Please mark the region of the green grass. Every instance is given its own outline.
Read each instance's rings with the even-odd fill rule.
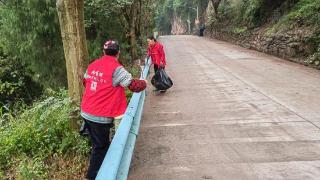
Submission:
[[[237,27],[235,28],[231,31],[235,34],[242,34],[248,32],[248,28],[246,27]]]

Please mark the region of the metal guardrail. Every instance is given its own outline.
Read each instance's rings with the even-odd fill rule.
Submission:
[[[140,125],[140,124],[146,92],[145,91],[138,93],[134,93],[130,101],[124,116],[116,133],[109,148],[101,167],[95,180],[126,180],[128,175],[129,170],[132,156]],[[146,59],[146,63],[141,75],[141,79],[146,79],[148,75],[151,63],[150,59]]]

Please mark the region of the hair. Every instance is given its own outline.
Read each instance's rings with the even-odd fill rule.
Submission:
[[[156,38],[152,35],[148,36],[148,39],[152,40],[156,42],[157,42]]]
[[[119,52],[118,50],[112,49],[105,49],[104,52],[106,55],[112,56],[116,56]]]
[[[120,49],[120,46],[116,43],[115,44],[109,45],[108,49],[104,49],[104,53],[107,55],[111,56],[115,56],[119,53]]]

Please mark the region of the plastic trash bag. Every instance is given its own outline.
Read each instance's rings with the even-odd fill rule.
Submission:
[[[171,79],[166,73],[164,69],[160,67],[155,75],[152,77],[151,82],[154,87],[158,90],[166,90],[172,87],[173,85],[173,83]]]

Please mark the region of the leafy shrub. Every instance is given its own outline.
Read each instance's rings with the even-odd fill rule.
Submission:
[[[286,21],[302,21],[307,25],[320,25],[320,0],[300,0],[294,7],[293,11],[288,14],[285,18]]]
[[[85,162],[84,158],[88,155],[89,147],[87,141],[81,138],[78,133],[71,128],[69,115],[74,109],[71,105],[67,95],[66,91],[62,91],[51,97],[49,97],[42,101],[35,103],[31,109],[26,110],[18,117],[0,128],[0,169],[4,170],[13,169],[17,172],[17,177],[21,176],[24,179],[43,179],[47,174],[50,169],[50,163],[45,163],[49,160],[56,156],[60,157],[69,156],[76,156],[81,157],[83,164]]]
[[[248,28],[246,27],[237,27],[235,28],[231,31],[235,34],[242,34],[248,31]]]
[[[295,4],[290,12],[282,17],[277,24],[275,24],[273,28],[273,32],[275,32],[284,31],[292,28],[295,26],[309,26],[320,27],[320,0],[301,0]]]

